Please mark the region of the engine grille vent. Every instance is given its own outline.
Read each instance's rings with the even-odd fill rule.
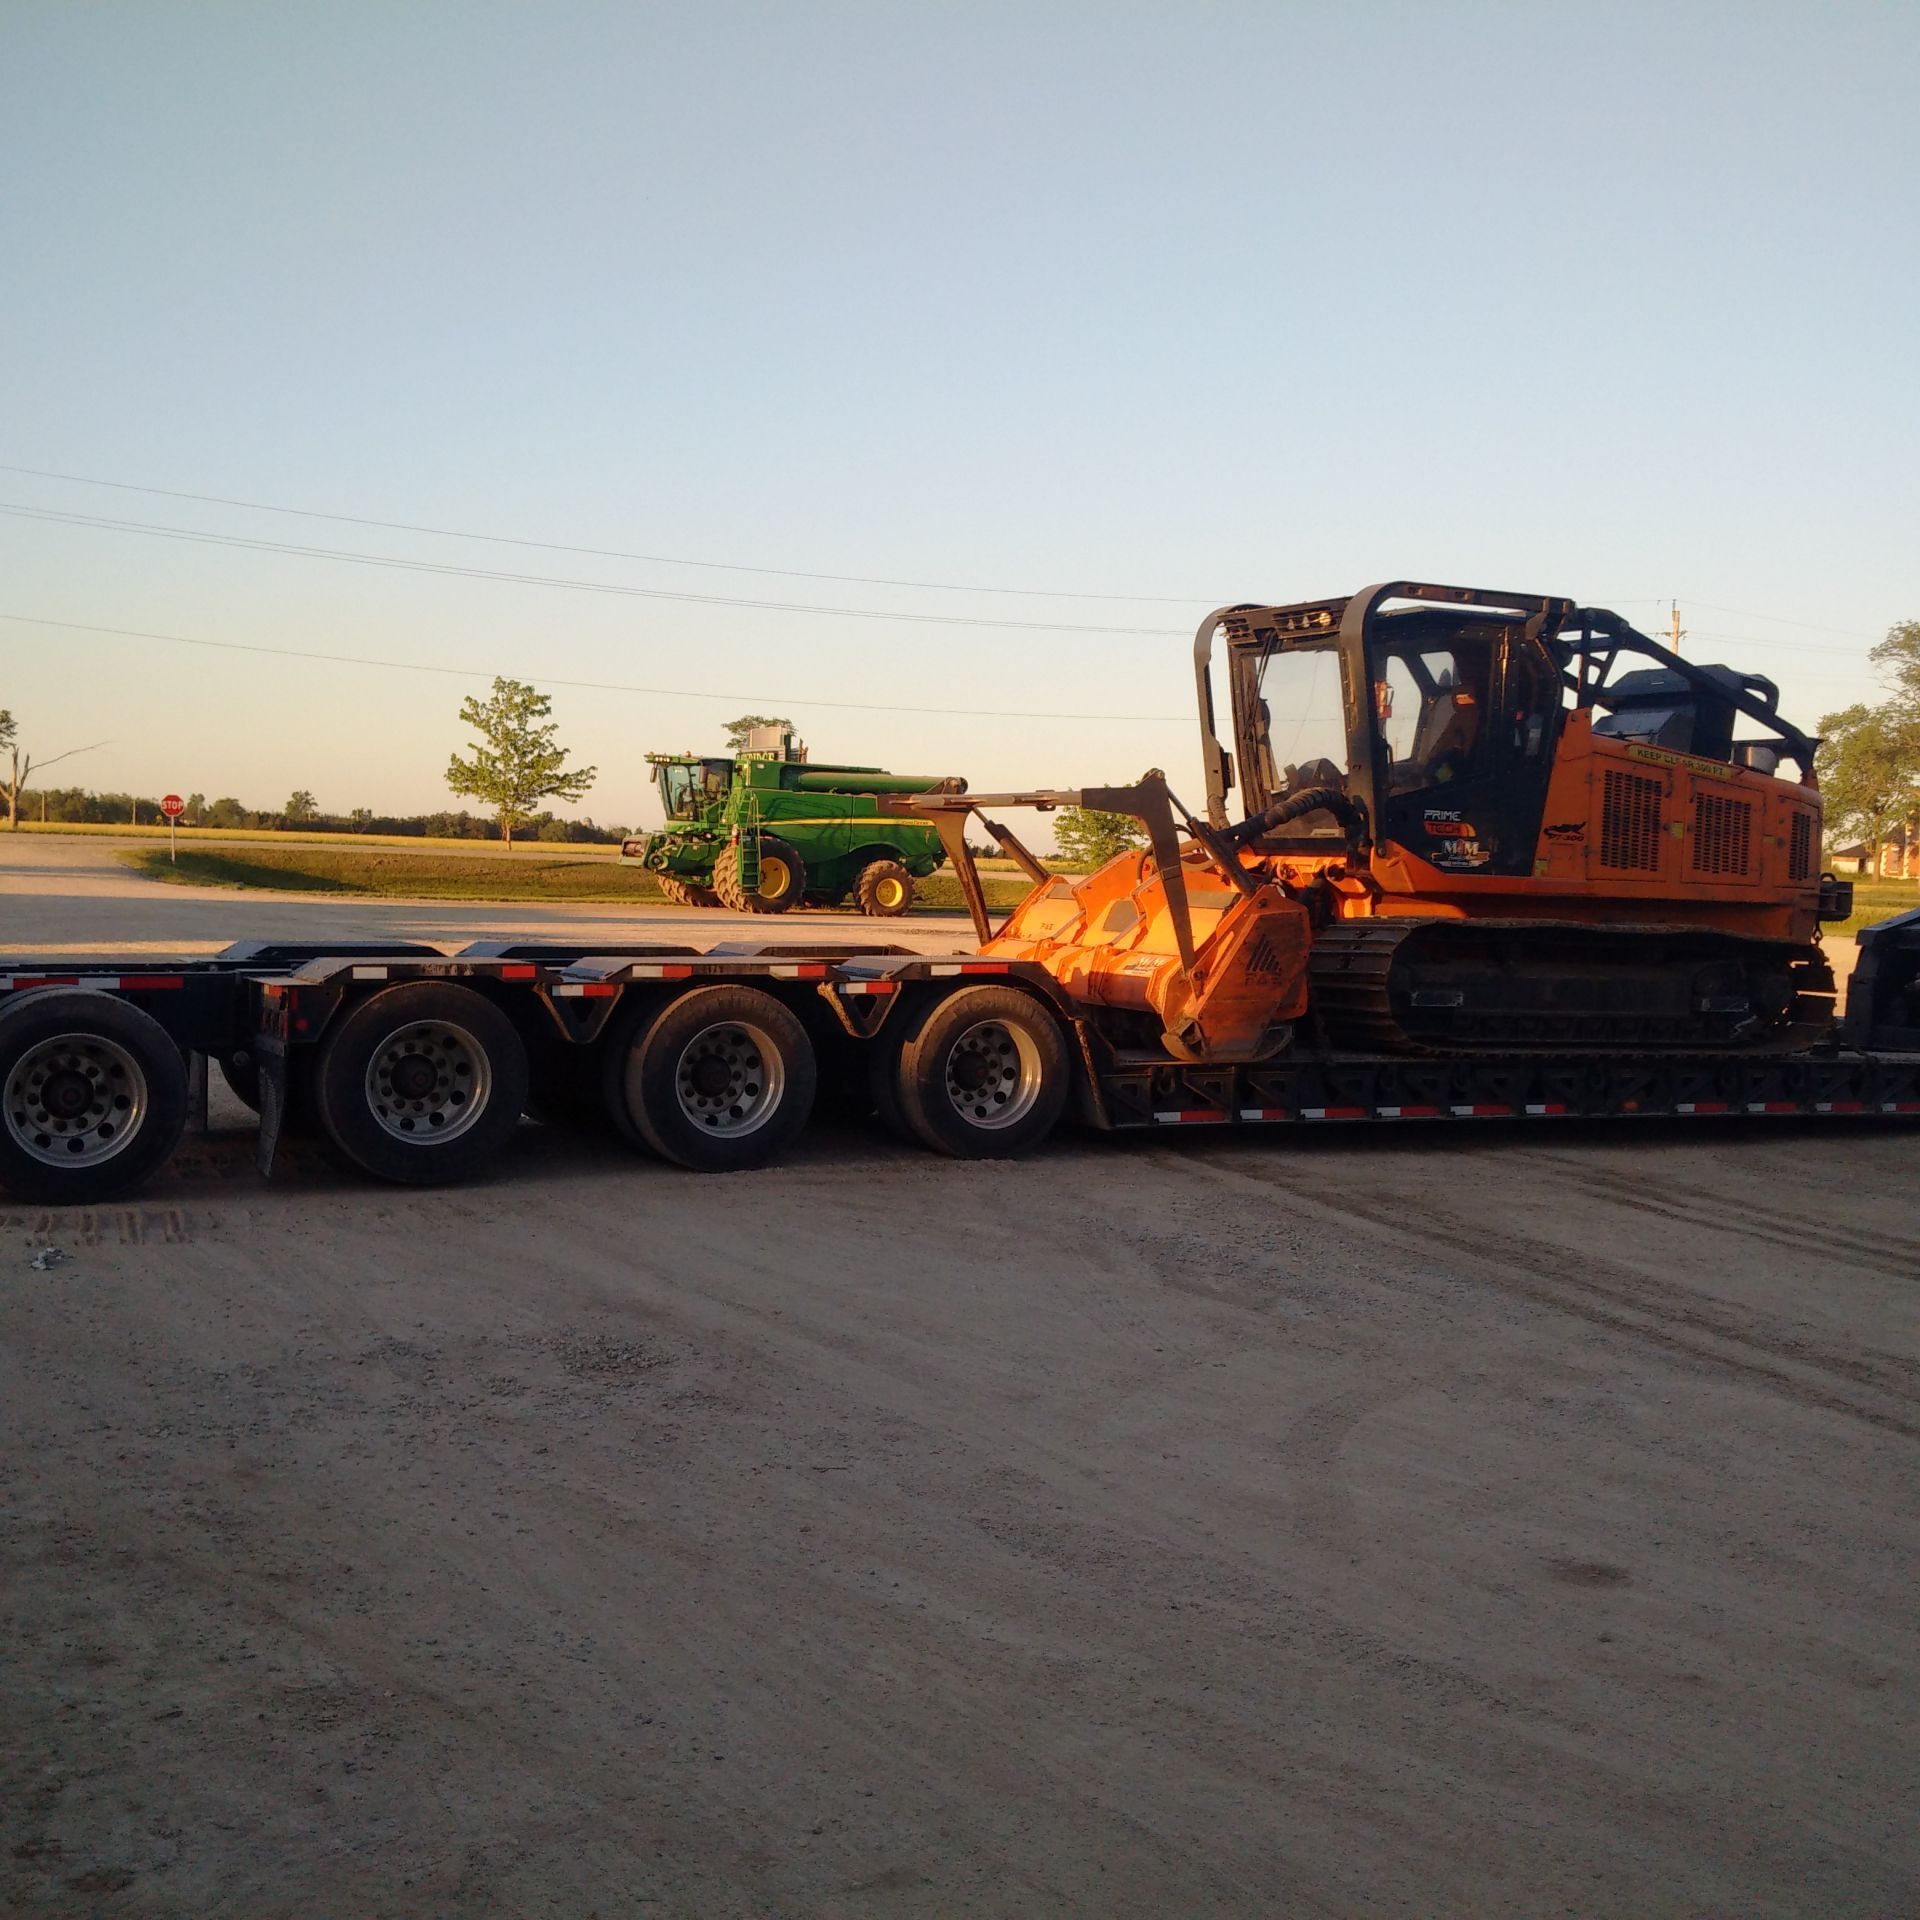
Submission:
[[[1660,866],[1662,823],[1661,819],[1662,780],[1610,769],[1604,773],[1600,865],[1617,870],[1657,872]]]
[[[1789,876],[1791,880],[1801,881],[1812,877],[1814,863],[1813,850],[1814,841],[1813,816],[1804,812],[1797,812],[1791,817],[1789,859]]]
[[[1694,816],[1691,866],[1695,872],[1712,875],[1744,877],[1750,873],[1752,804],[1719,794],[1702,792],[1696,796]]]

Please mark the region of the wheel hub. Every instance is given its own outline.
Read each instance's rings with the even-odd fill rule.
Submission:
[[[40,1101],[51,1117],[64,1121],[74,1120],[84,1113],[92,1102],[94,1083],[85,1073],[63,1066],[50,1075],[40,1087]]]
[[[458,1137],[472,1126],[486,1106],[492,1088],[492,1067],[487,1051],[470,1032],[447,1021],[414,1021],[387,1036],[373,1051],[364,1080],[366,1104],[384,1130],[396,1138],[414,1143]]]
[[[784,1096],[784,1070],[779,1051],[769,1036],[746,1022],[725,1021],[694,1034],[682,1050],[675,1074],[675,1088],[682,1114],[704,1133],[739,1136],[754,1132],[776,1113]]]
[[[1014,1124],[1031,1110],[1040,1096],[1043,1073],[1039,1052],[1028,1033],[997,1020],[978,1022],[958,1035],[948,1051],[943,1079],[947,1098],[953,1110],[973,1126],[994,1131]]]
[[[137,1135],[149,1109],[146,1075],[133,1055],[116,1042],[98,1034],[72,1033],[52,1037],[26,1049],[15,1061],[6,1081],[0,1120],[16,1146],[42,1164],[66,1166],[98,1164],[121,1152]]]

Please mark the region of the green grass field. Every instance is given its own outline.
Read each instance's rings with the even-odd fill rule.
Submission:
[[[182,848],[177,865],[170,863],[164,846],[126,850],[120,860],[144,877],[169,884],[354,896],[498,902],[664,903],[653,877],[637,866],[529,847],[508,858],[385,852],[368,847],[254,845],[239,849]],[[958,880],[944,871],[920,883],[915,912],[963,911]],[[992,873],[982,875],[989,903],[996,910],[1012,906],[1026,891],[1024,880]]]

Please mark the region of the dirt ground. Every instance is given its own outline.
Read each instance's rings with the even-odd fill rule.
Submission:
[[[859,1127],[821,1130],[784,1166],[715,1181],[633,1159],[603,1140],[528,1126],[499,1175],[475,1189],[417,1194],[346,1182],[308,1155],[266,1188],[231,1108],[137,1203],[76,1213],[0,1211],[0,1633],[0,1907],[72,1915],[595,1915],[1896,1914],[1920,1910],[1920,1288],[1915,1134],[1875,1124],[1580,1125],[1062,1142],[1028,1162],[963,1166],[908,1152]]]

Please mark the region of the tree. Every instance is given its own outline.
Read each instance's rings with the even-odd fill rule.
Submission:
[[[185,806],[186,816],[190,824],[200,825],[200,818],[206,807],[206,796],[202,793],[191,793],[186,798]]]
[[[319,810],[314,795],[308,790],[295,790],[290,796],[282,811],[284,819],[292,825],[310,822],[317,818]]]
[[[1873,871],[1878,872],[1889,828],[1910,821],[1920,809],[1920,717],[1910,717],[1896,702],[1874,707],[1859,703],[1820,719],[1821,744],[1816,755],[1816,770],[1826,809],[1829,835],[1860,833],[1869,850]]]
[[[736,754],[745,750],[749,735],[754,728],[763,726],[779,728],[792,731],[795,723],[786,718],[749,713],[725,724],[728,750]]]
[[[481,737],[471,757],[451,756],[445,778],[454,794],[474,797],[495,809],[503,841],[511,851],[515,827],[528,819],[540,801],[551,798],[577,803],[593,785],[597,768],[565,769],[569,751],[556,745],[557,723],[550,721],[551,700],[529,685],[497,676],[489,700],[468,696],[461,705],[459,719]]]
[[[1920,721],[1920,619],[1895,624],[1872,651],[1871,660],[1894,689],[1896,704],[1903,707],[1907,718]]]
[[[1134,816],[1075,807],[1060,810],[1054,834],[1060,851],[1067,859],[1091,867],[1099,866],[1117,854],[1145,847],[1147,837],[1143,826]]]
[[[24,756],[18,742],[16,721],[9,710],[0,709],[0,750],[11,754],[11,776],[4,788],[10,828],[17,831],[19,826],[18,811],[19,801],[32,767],[31,756]]]

